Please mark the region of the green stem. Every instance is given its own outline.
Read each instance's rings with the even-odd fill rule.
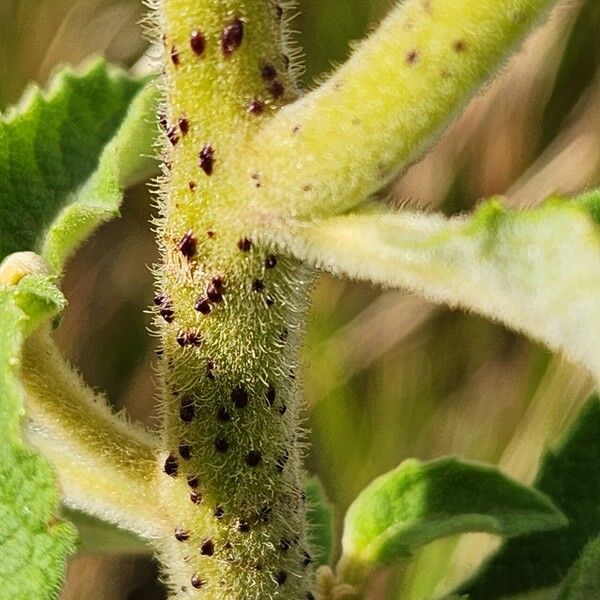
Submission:
[[[300,411],[294,374],[303,313],[306,309],[309,274],[297,261],[273,255],[269,248],[246,239],[254,207],[239,187],[240,151],[262,122],[297,94],[288,68],[278,6],[268,0],[162,0],[158,11],[165,47],[166,136],[164,158],[166,165],[157,232],[163,262],[157,272],[156,324],[161,336],[163,353],[159,368],[162,387],[162,445],[159,464],[159,493],[170,523],[171,534],[161,542],[162,558],[173,598],[198,598],[228,600],[252,598],[298,600],[311,598],[312,580],[302,488]],[[257,175],[252,188],[261,188]]]
[[[396,177],[398,173],[421,154],[476,90],[490,75],[552,3],[548,0],[406,0],[396,7],[373,34],[359,46],[352,57],[327,82],[280,112],[261,129],[248,145],[245,187],[252,187],[252,174],[259,173],[263,184],[259,192],[262,205],[282,214],[302,217],[340,213],[359,203]]]
[[[62,357],[47,332],[40,331],[25,342],[22,357],[22,381],[27,397],[27,437],[54,465],[63,494],[63,502],[69,507],[81,510],[134,531],[143,537],[152,538],[159,536],[164,529],[163,519],[156,502],[154,463],[156,451],[156,440],[146,432],[113,415],[105,399],[95,394],[85,386],[79,376]]]

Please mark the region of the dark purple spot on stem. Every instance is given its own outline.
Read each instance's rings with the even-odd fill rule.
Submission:
[[[245,237],[238,241],[238,247],[241,251],[246,252],[250,251],[250,250],[252,246],[252,241]]]
[[[187,482],[189,486],[193,489],[197,488],[199,485],[199,480],[197,476],[195,475],[188,475],[187,478]]]
[[[277,262],[277,257],[274,255],[268,255],[265,260],[265,267],[268,269],[272,269],[276,267],[278,260]]]
[[[201,503],[202,499],[202,494],[199,492],[195,491],[191,491],[190,494],[190,499],[192,503],[197,504]]]
[[[275,575],[275,579],[278,585],[282,586],[286,581],[288,577],[288,573],[286,571],[282,570]]]
[[[221,406],[217,411],[217,417],[219,421],[224,423],[232,421],[231,420],[231,416],[226,408],[227,407]]]
[[[214,150],[210,144],[206,144],[201,150],[199,154],[199,164],[201,168],[208,176],[212,175],[214,168]]]
[[[180,416],[181,420],[187,423],[191,422],[194,418],[195,414],[195,407],[193,398],[187,396],[182,398],[180,406]]]
[[[185,117],[180,117],[178,121],[179,128],[181,132],[182,135],[186,135],[189,131],[189,122],[187,118]]]
[[[180,528],[177,528],[174,534],[177,541],[182,542],[188,540],[190,536],[188,531],[184,530]]]
[[[262,291],[265,287],[265,285],[263,281],[259,279],[255,279],[252,283],[252,290],[256,292],[258,292]]]
[[[165,461],[164,466],[164,472],[168,475],[173,477],[177,476],[178,470],[178,461],[176,457],[172,454],[170,454]]]
[[[197,241],[193,234],[191,230],[184,235],[178,245],[178,249],[187,259],[191,259],[196,254],[197,246]]]
[[[266,394],[267,401],[270,406],[274,406],[273,405],[276,399],[276,391],[274,387],[273,386],[269,386],[269,387]]]
[[[261,115],[264,111],[264,102],[258,99],[253,99],[248,105],[248,112],[254,115]]]
[[[194,574],[191,579],[191,584],[194,588],[199,589],[203,586],[205,582],[201,579],[198,575]]]
[[[247,406],[248,402],[248,394],[246,390],[242,384],[232,390],[231,395],[231,399],[234,404],[236,408],[241,409]]]
[[[215,518],[220,519],[224,516],[224,510],[222,506],[221,505],[217,505],[214,510],[213,515],[214,513]]]
[[[256,450],[249,451],[246,457],[246,464],[249,466],[254,467],[258,466],[261,462],[262,458],[262,456],[260,452]]]
[[[214,542],[210,539],[208,539],[203,542],[200,548],[200,553],[205,556],[212,556],[214,553]]]
[[[192,50],[197,56],[201,56],[204,52],[206,47],[206,41],[205,37],[202,32],[198,30],[194,30],[191,34],[190,41],[190,46]]]
[[[202,344],[202,339],[199,333],[194,331],[183,331],[178,334],[177,339],[178,344],[183,348],[192,347],[198,347]]]
[[[279,99],[283,97],[285,90],[284,85],[280,81],[276,80],[269,85],[269,89],[274,99]]]
[[[279,414],[283,416],[287,411],[287,406],[284,404],[282,404],[279,409]]]
[[[244,521],[240,520],[239,522],[238,520],[237,527],[238,531],[243,532],[241,533],[246,533],[250,532],[251,528],[250,524],[246,521]]]
[[[207,315],[211,313],[212,308],[208,298],[204,297],[205,296],[200,296],[196,301],[194,306],[196,311],[200,312],[204,315]]]
[[[412,65],[417,61],[418,57],[418,52],[415,50],[409,50],[411,51],[407,52],[405,60],[406,64],[411,65]]]
[[[277,76],[277,71],[274,65],[270,63],[264,63],[261,67],[261,75],[262,79],[266,81],[270,81],[274,80]]]
[[[192,449],[190,445],[186,444],[183,444],[179,446],[179,453],[182,458],[186,460],[190,460],[192,455]]]
[[[226,57],[232,54],[241,46],[244,36],[244,23],[236,16],[223,30],[221,36],[221,45],[223,53]]]
[[[180,63],[180,59],[179,54],[175,46],[172,46],[170,54],[171,60],[174,66],[178,66]]]
[[[467,50],[467,45],[465,41],[463,40],[456,40],[452,45],[453,50],[457,53],[459,53],[463,52]]]

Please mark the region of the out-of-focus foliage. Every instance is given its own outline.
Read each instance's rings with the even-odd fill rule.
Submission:
[[[591,392],[588,375],[499,326],[470,315],[438,308],[399,292],[383,292],[365,285],[322,278],[316,288],[306,348],[303,380],[312,429],[309,467],[318,473],[340,517],[362,487],[409,456],[426,460],[450,453],[497,464],[520,481],[531,482],[545,446],[559,437]],[[479,198],[503,194],[511,206],[530,205],[557,191],[569,195],[600,183],[600,87],[597,13],[598,0],[565,0],[488,89],[473,100],[466,112],[422,161],[412,167],[390,190],[391,202],[453,213],[473,208]],[[152,300],[152,278],[146,267],[156,259],[149,223],[151,199],[141,185],[128,195],[122,218],[103,227],[69,265],[64,290],[71,303],[57,332],[63,347],[92,384],[106,390],[117,406],[126,405],[135,417],[153,422],[152,343],[145,330],[148,320],[142,311]],[[77,64],[97,51],[128,66],[138,58],[145,44],[136,22],[144,11],[139,0],[0,1],[0,107],[16,101],[29,80],[43,84],[60,62]],[[294,25],[306,55],[306,86],[348,55],[348,42],[361,38],[392,2],[388,0],[301,0]],[[418,554],[414,564],[381,574],[375,582],[370,600],[423,600],[429,593],[451,589],[473,568],[489,543],[485,538],[436,542]],[[160,599],[160,585],[147,581],[154,572],[139,559],[120,560],[83,557],[74,562],[64,600],[92,597],[98,600]]]

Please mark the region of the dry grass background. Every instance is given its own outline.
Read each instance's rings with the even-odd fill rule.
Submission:
[[[310,415],[312,449],[307,466],[321,477],[341,517],[354,496],[374,477],[411,456],[426,459],[449,453],[497,463],[522,481],[531,481],[542,450],[560,435],[590,391],[591,381],[585,372],[505,329],[472,315],[437,307],[400,292],[381,291],[364,285],[322,278],[315,288],[304,356],[303,387]],[[562,0],[547,21],[503,69],[499,77],[480,94],[429,153],[388,190],[387,201],[425,210],[441,210],[448,214],[469,210],[482,198],[501,193],[515,207],[531,206],[553,191],[569,193],[600,183],[600,4],[595,0]],[[153,424],[152,340],[146,333],[153,281],[147,268],[156,258],[148,221],[153,208],[144,185],[128,192],[122,219],[104,226],[72,260],[64,286],[70,305],[58,334],[60,344],[93,386],[106,390],[117,407],[126,406],[135,418]],[[92,54],[101,54],[127,67],[135,63],[147,47],[137,24],[145,10],[137,0],[0,0],[0,109],[16,101],[29,81],[45,82],[52,71],[63,63],[78,64]],[[305,85],[309,86],[348,54],[349,42],[362,37],[386,11],[388,0],[301,0],[295,25],[306,55]],[[421,600],[464,576],[490,547],[490,540],[480,535],[434,543],[409,563],[377,577],[371,599]],[[155,564],[143,557],[81,555],[72,560],[63,600],[151,600],[164,598]]]

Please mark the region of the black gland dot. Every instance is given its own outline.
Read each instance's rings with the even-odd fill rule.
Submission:
[[[308,552],[304,551],[303,554],[302,564],[306,567],[307,566],[312,562],[312,558],[310,554]]]
[[[213,147],[209,144],[205,144],[199,153],[199,163],[200,167],[208,176],[212,175],[214,168],[214,164],[215,160],[214,155],[214,151]]]
[[[267,401],[270,406],[274,406],[273,405],[276,399],[276,391],[274,387],[270,385],[267,391],[266,396]]]
[[[196,491],[192,491],[191,493],[190,491],[190,500],[195,504],[199,504],[202,500],[202,495],[201,493]]]
[[[193,52],[198,56],[202,56],[206,48],[206,39],[202,32],[198,30],[194,30],[191,34],[190,41],[190,46]]]
[[[224,510],[222,506],[221,505],[217,505],[214,510],[213,514],[215,518],[220,519],[222,519],[224,515]]]
[[[279,414],[283,416],[287,411],[287,406],[284,404],[282,404],[279,408]]]
[[[240,239],[237,244],[239,249],[244,252],[249,252],[252,246],[252,241],[245,237],[241,239]]]
[[[205,582],[197,575],[196,574],[192,576],[191,580],[191,584],[194,588],[199,589],[203,586]]]
[[[203,542],[200,548],[200,551],[201,555],[208,556],[212,556],[214,553],[215,548],[214,547],[214,542],[210,539],[208,539]]]
[[[258,292],[262,291],[265,287],[265,285],[263,281],[259,279],[255,279],[252,283],[252,290],[256,292]]]
[[[217,417],[220,422],[224,423],[229,422],[232,420],[231,416],[226,408],[227,407],[221,406],[217,411]]]
[[[180,417],[183,422],[190,423],[194,419],[195,413],[195,406],[193,398],[186,396],[181,399],[180,408]]]
[[[170,54],[171,60],[174,66],[178,66],[180,64],[180,60],[179,53],[176,47],[172,45]]]
[[[186,460],[190,460],[192,455],[192,449],[190,445],[188,444],[181,444],[179,447],[179,453],[182,458]]]
[[[202,339],[199,333],[194,331],[183,331],[178,334],[177,339],[178,344],[183,348],[192,347],[198,347],[202,344]]]
[[[204,315],[207,315],[211,313],[212,308],[208,298],[204,297],[205,296],[200,296],[196,301],[194,306],[195,310],[199,312]]]
[[[271,296],[269,295],[265,297],[265,302],[269,307],[274,305],[275,303],[275,299]]]
[[[195,181],[189,181],[188,186],[190,190],[190,191],[194,192],[197,186],[197,185]]]
[[[419,56],[417,51],[415,50],[411,50],[406,54],[405,61],[407,65],[411,65],[415,64]]]
[[[195,489],[199,486],[199,480],[197,476],[195,475],[188,475],[187,478],[187,482],[190,487],[190,488]]]
[[[270,81],[274,80],[277,76],[277,71],[274,65],[270,63],[264,63],[261,67],[261,75],[262,79],[266,81]]]
[[[306,600],[315,600],[315,597],[313,593],[311,592],[307,592],[306,595]]]
[[[283,570],[281,570],[275,575],[275,579],[278,585],[282,586],[287,580],[288,576],[287,572]]]
[[[176,477],[178,472],[178,461],[177,457],[172,454],[169,454],[165,461],[164,466],[164,471],[168,476]]]
[[[185,136],[189,131],[189,120],[185,117],[180,117],[178,121],[178,123],[181,134]]]
[[[266,505],[260,508],[258,513],[260,521],[264,523],[268,522],[272,509],[270,506]]]
[[[190,536],[189,532],[180,528],[176,528],[174,533],[176,540],[180,542],[183,542],[188,540]]]
[[[244,35],[244,23],[236,16],[229,24],[225,26],[221,34],[221,45],[222,51],[225,56],[229,56],[235,52],[241,46]]]
[[[279,547],[282,552],[287,552],[290,548],[292,544],[292,542],[286,538],[282,538],[279,543]]]
[[[264,111],[265,107],[264,102],[258,99],[254,99],[249,103],[247,108],[248,112],[254,115],[261,115]]]
[[[266,269],[272,269],[276,267],[278,260],[277,262],[277,257],[274,255],[268,255],[265,260],[265,265]]]
[[[180,241],[178,245],[178,249],[182,254],[185,258],[190,259],[196,254],[197,246],[197,241],[193,234],[191,230],[184,234]]]
[[[284,86],[279,80],[275,80],[269,84],[269,90],[273,98],[278,99],[282,98],[285,92]]]
[[[467,46],[465,41],[460,39],[455,41],[454,41],[452,45],[453,50],[457,53],[459,53],[463,52],[467,50]]]
[[[225,438],[219,437],[214,440],[214,446],[217,451],[224,454],[225,453],[229,450],[229,443]]]
[[[234,404],[236,408],[241,409],[246,407],[248,403],[248,394],[246,390],[243,385],[239,385],[232,390],[231,395],[231,399]]]
[[[213,302],[221,302],[223,299],[223,287],[224,289],[222,278],[218,276],[212,278],[210,285],[208,285],[206,294],[209,300]]]
[[[256,450],[251,450],[246,456],[246,464],[251,467],[257,467],[261,463],[262,457],[261,453]]]
[[[246,521],[242,520],[238,521],[236,526],[238,531],[242,533],[246,533],[250,532],[251,528],[250,524]]]

